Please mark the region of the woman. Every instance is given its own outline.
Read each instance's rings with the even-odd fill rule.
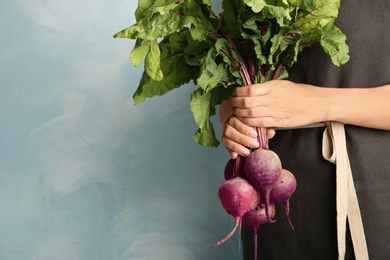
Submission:
[[[296,230],[291,229],[281,207],[277,208],[276,223],[262,225],[259,230],[259,259],[275,260],[337,259],[336,204],[335,166],[322,157],[322,142],[324,127],[304,128],[299,127],[320,122],[335,121],[344,124],[348,152],[364,228],[370,259],[380,260],[389,258],[390,223],[390,123],[390,36],[388,27],[390,23],[390,0],[369,1],[365,0],[341,2],[340,12],[335,24],[346,34],[351,57],[348,63],[340,67],[335,67],[320,46],[312,46],[305,49],[299,56],[298,61],[289,72],[289,80],[277,81],[237,88],[232,99],[223,103],[220,107],[219,114],[223,129],[222,142],[232,158],[239,156],[247,156],[252,148],[257,148],[256,133],[252,127],[267,127],[268,131],[270,148],[279,155],[284,168],[293,172],[297,179],[298,187],[290,202],[291,218]],[[244,259],[252,259],[253,244],[250,230],[243,228]],[[355,259],[349,230],[347,228],[346,255],[345,259]]]

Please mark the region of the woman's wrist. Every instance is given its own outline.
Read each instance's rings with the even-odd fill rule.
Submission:
[[[322,110],[324,121],[335,121],[346,124],[350,124],[359,126],[379,129],[390,130],[390,85],[371,88],[323,88],[319,94],[323,95]]]

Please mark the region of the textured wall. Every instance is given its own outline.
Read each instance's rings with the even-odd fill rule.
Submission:
[[[127,57],[133,43],[129,40],[111,38],[113,34],[133,23],[133,16],[136,6],[136,0],[67,0],[2,0],[0,6],[0,260],[55,259],[131,260],[152,259],[189,260],[239,259],[238,234],[222,246],[213,249],[209,246],[227,234],[233,224],[233,219],[224,212],[217,198],[217,189],[222,182],[223,168],[228,156],[222,148],[203,148],[193,142],[192,135],[196,129],[188,104],[193,85],[175,91],[164,97],[153,99],[134,107],[131,98],[143,69],[131,67]]]

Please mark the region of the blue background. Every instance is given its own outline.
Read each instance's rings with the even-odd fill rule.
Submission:
[[[230,232],[234,219],[224,211],[217,198],[217,190],[223,181],[223,169],[228,157],[223,148],[207,148],[198,146],[191,137],[197,129],[189,108],[189,95],[196,88],[192,83],[165,96],[148,100],[134,107],[132,97],[144,68],[131,66],[127,57],[135,42],[129,40],[112,38],[114,33],[134,23],[133,15],[137,5],[136,0],[64,0],[2,0],[0,4],[0,238],[0,260],[56,259],[103,259],[107,260],[176,259],[240,259],[238,232],[226,243],[214,249],[209,246]],[[215,117],[216,134],[221,132]]]

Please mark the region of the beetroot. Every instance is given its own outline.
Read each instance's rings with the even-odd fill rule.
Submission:
[[[212,247],[216,247],[223,243],[231,237],[234,233],[238,226],[241,224],[243,215],[258,206],[260,202],[260,196],[257,190],[246,180],[240,177],[235,177],[224,182],[218,191],[219,198],[221,202],[224,209],[231,215],[235,218],[235,224],[231,232],[224,238],[212,245]]]
[[[227,161],[227,162],[224,169],[224,176],[225,180],[228,180],[238,176],[235,176],[234,167],[235,163],[235,159],[231,158]]]
[[[242,218],[242,223],[252,228],[259,228],[260,226],[261,225],[269,222],[266,214],[265,207],[264,205],[260,205],[258,206],[252,210],[244,214]],[[274,203],[270,203],[269,208],[269,213],[271,218],[273,218],[274,217],[276,212],[276,208]]]
[[[294,230],[294,228],[290,219],[289,214],[290,211],[289,206],[289,200],[295,191],[297,185],[295,176],[289,171],[285,169],[282,169],[280,178],[274,186],[270,193],[270,201],[276,203],[283,203],[284,205],[285,213],[292,229]]]
[[[259,190],[265,204],[266,211],[267,217],[269,222],[275,222],[271,218],[269,212],[269,207],[270,201],[269,199],[271,190],[277,182],[281,175],[282,167],[281,162],[277,154],[271,150],[263,148],[259,148],[252,152],[247,158],[245,162],[245,174],[248,180],[253,184],[255,188]]]
[[[257,248],[258,230],[259,226],[268,222],[274,223],[275,211],[275,203],[284,203],[285,213],[292,229],[294,229],[289,216],[289,200],[296,188],[296,181],[294,175],[286,169],[283,169],[280,159],[276,153],[269,149],[265,138],[259,139],[260,147],[252,152],[248,157],[244,157],[240,156],[235,159],[229,159],[225,166],[224,176],[226,181],[219,189],[218,194],[221,202],[225,210],[231,215],[235,217],[235,225],[229,234],[224,238],[212,245],[214,247],[221,245],[233,235],[237,228],[242,223],[248,226],[252,229],[254,244],[254,254],[255,260],[257,259]],[[260,131],[258,136],[262,136]]]
[[[269,222],[268,219],[265,208],[264,206],[259,205],[259,206],[243,215],[242,222],[242,223],[246,225],[251,228],[253,236],[254,248],[254,260],[258,259],[257,258],[258,238],[258,229],[261,225],[266,223]],[[272,218],[275,216],[276,208],[274,203],[270,203],[269,208],[269,217]]]
[[[224,176],[225,180],[228,180],[232,178],[240,176],[241,177],[245,176],[244,175],[244,169],[245,161],[245,157],[239,156],[235,159],[231,158],[232,159],[229,159],[225,166],[224,172]]]

